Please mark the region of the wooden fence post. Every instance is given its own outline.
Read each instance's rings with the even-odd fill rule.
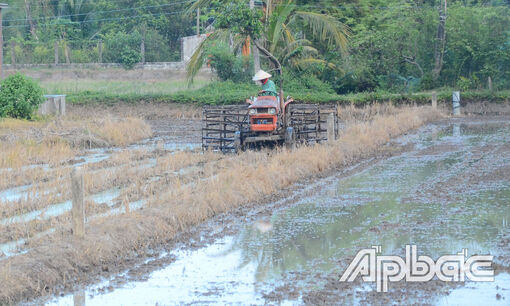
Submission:
[[[58,41],[55,41],[54,47],[55,51],[55,56],[54,61],[55,59],[55,65],[58,65],[59,63],[59,45]]]
[[[332,142],[334,141],[336,137],[335,128],[335,114],[331,113],[328,115],[327,122],[327,140],[328,142]]]
[[[16,43],[15,41],[11,41],[11,63],[15,69],[16,66],[16,58],[15,53]]]
[[[64,53],[66,61],[66,64],[70,64],[71,63],[70,54],[71,51],[69,46],[67,42],[64,41]]]
[[[285,145],[287,149],[291,149],[295,148],[295,132],[293,127],[287,127],[285,135]]]
[[[432,94],[432,108],[435,109],[437,108],[437,94],[438,93],[434,92]]]
[[[99,56],[98,54],[99,59],[99,63],[102,63],[103,61],[103,44],[101,39],[98,44],[99,44],[98,46],[98,50]]]
[[[71,174],[72,186],[72,225],[73,235],[78,238],[83,238],[85,233],[85,229],[84,225],[85,221],[84,191],[84,183],[82,170],[78,167],[79,168],[74,168]]]
[[[140,46],[141,58],[141,63],[144,64],[145,64],[145,39],[142,39],[141,42]]]
[[[74,306],[84,306],[86,305],[86,301],[85,292],[82,290],[80,290],[80,291],[73,294],[73,301]]]

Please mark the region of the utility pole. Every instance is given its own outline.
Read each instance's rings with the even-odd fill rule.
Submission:
[[[144,64],[145,64],[145,37],[142,37],[141,43],[140,45],[141,59],[141,63]]]
[[[57,41],[55,41],[54,46],[54,53],[55,51],[54,61],[55,65],[58,65],[59,63],[59,42]]]
[[[16,67],[16,57],[15,53],[16,43],[15,41],[11,41],[11,64],[12,64],[15,69]]]
[[[252,51],[254,59],[254,71],[255,73],[259,71],[260,69],[260,54],[258,49],[253,43],[252,45]],[[255,9],[254,0],[250,0],[250,1],[249,5],[251,9]],[[252,39],[254,39],[253,37]]]
[[[447,0],[444,0],[444,7],[443,4],[443,0],[441,0],[439,10],[439,21],[434,51],[434,57],[435,61],[433,71],[433,77],[436,81],[441,71],[443,64],[444,51],[445,47],[446,39],[446,28],[445,28],[447,16]]]
[[[8,4],[2,3],[0,3],[0,78],[4,79],[3,78],[3,29],[2,10],[3,8],[7,8],[8,6]]]
[[[99,40],[98,47],[98,59],[99,63],[102,63],[103,61],[103,55],[102,57],[103,51],[103,45],[102,40]]]
[[[196,24],[197,30],[196,28],[197,34],[198,37],[200,34],[200,8],[197,8],[197,19]]]

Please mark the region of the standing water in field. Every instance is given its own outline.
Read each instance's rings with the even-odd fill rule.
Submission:
[[[397,145],[413,145],[411,149],[399,155],[378,162],[353,175],[332,177],[319,181],[319,191],[298,196],[299,200],[276,211],[265,219],[243,226],[237,235],[225,237],[206,247],[196,250],[179,250],[167,255],[176,256],[176,261],[162,269],[151,273],[144,281],[133,281],[105,293],[101,288],[111,286],[108,281],[90,288],[84,293],[66,296],[51,302],[57,304],[71,304],[74,298],[88,305],[125,304],[222,303],[262,304],[266,302],[330,302],[354,304],[420,302],[442,305],[473,303],[504,304],[510,303],[510,265],[508,243],[510,235],[510,181],[510,126],[507,121],[470,123],[460,120],[448,127],[429,126],[412,135],[402,137]],[[491,254],[500,268],[496,270],[495,282],[483,283],[389,283],[389,293],[376,293],[374,283],[339,284],[339,277],[359,250],[381,245],[383,255],[405,256],[405,244],[417,245],[419,255],[426,255],[436,259],[442,255],[456,254],[466,247],[469,256]]]

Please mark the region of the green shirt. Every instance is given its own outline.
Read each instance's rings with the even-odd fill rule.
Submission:
[[[270,93],[270,95],[277,96],[278,96],[275,84],[272,80],[268,80],[265,84],[262,85],[262,90],[267,92],[264,94],[267,94],[266,95]]]

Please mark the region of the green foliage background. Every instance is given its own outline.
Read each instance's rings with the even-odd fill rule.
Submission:
[[[433,78],[434,56],[439,19],[440,0],[348,0],[340,2],[336,0],[293,0],[296,9],[330,15],[349,27],[350,33],[348,54],[344,54],[330,44],[314,39],[310,28],[304,23],[297,39],[311,40],[311,44],[318,52],[313,56],[323,62],[305,66],[294,66],[290,62],[283,62],[286,73],[292,79],[303,77],[305,83],[312,75],[338,94],[379,91],[403,94],[439,88],[456,88],[464,90],[486,90],[488,77],[492,79],[494,90],[510,89],[510,0],[448,0],[444,62],[438,78]],[[196,12],[187,12],[189,1],[169,0],[30,0],[24,1],[8,0],[9,8],[4,11],[4,62],[11,63],[11,50],[18,63],[54,63],[55,41],[58,45],[61,62],[65,62],[64,55],[68,48],[70,62],[99,62],[99,41],[103,42],[103,62],[123,63],[128,69],[141,60],[140,44],[145,41],[145,61],[180,61],[180,37],[196,34]],[[208,7],[201,9],[201,33],[206,32],[206,27],[226,28],[230,24],[243,25],[242,32],[259,33],[263,25],[254,17],[263,14],[260,9],[253,12],[247,8],[248,0],[210,1]],[[211,63],[223,80],[247,81],[243,75],[252,72],[244,66],[250,61],[242,59],[238,53],[229,55],[216,48]],[[268,61],[263,59],[263,68],[270,69]],[[307,48],[297,48],[293,52],[304,52]]]

